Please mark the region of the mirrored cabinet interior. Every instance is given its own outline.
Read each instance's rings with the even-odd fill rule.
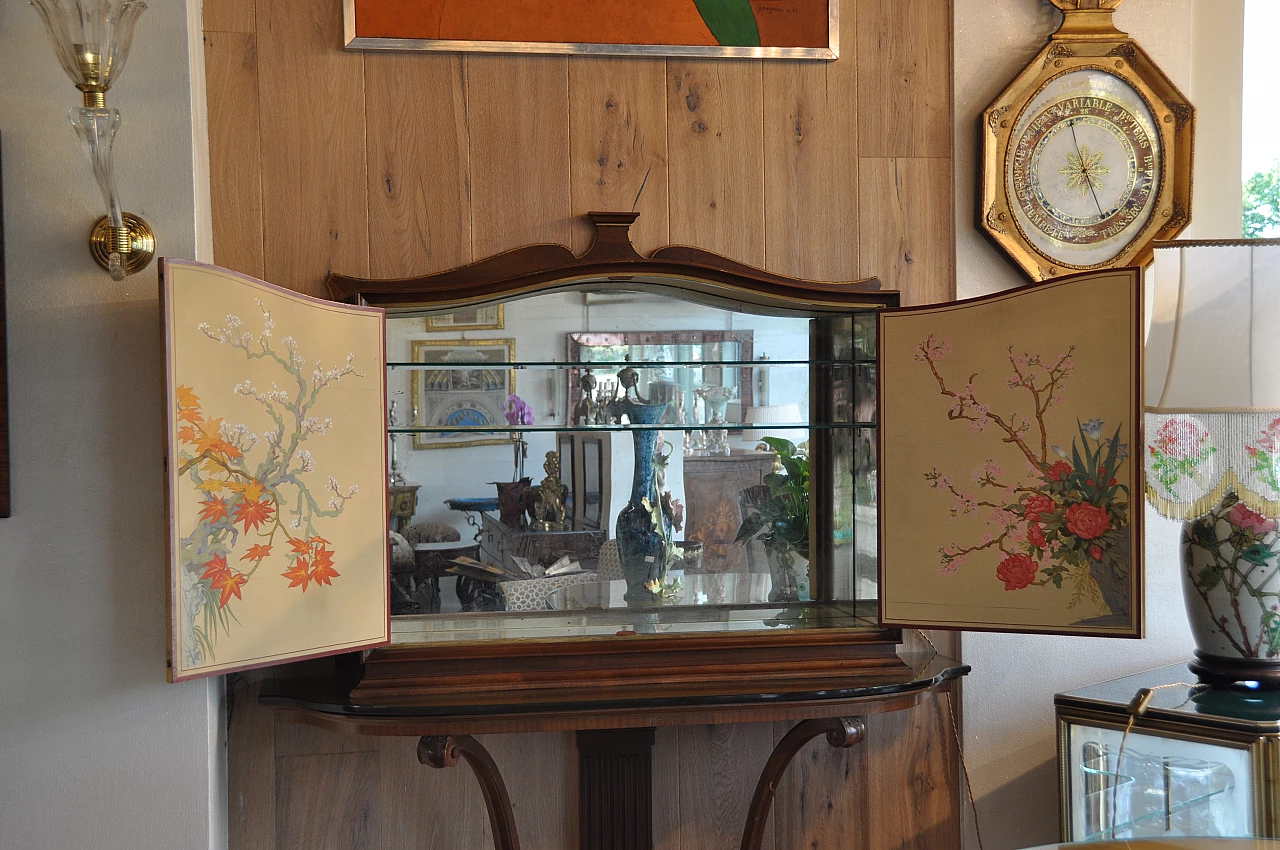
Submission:
[[[871,619],[876,585],[874,324],[870,310],[829,318],[782,311],[763,313],[715,306],[639,287],[632,290],[551,292],[504,303],[505,329],[452,333],[428,332],[431,315],[417,310],[388,316],[387,383],[396,412],[389,427],[394,485],[417,487],[417,510],[403,530],[425,568],[393,588],[393,608],[407,616],[392,625],[397,639],[442,640],[456,633],[571,635],[787,628],[787,605],[821,603],[821,617],[832,623]],[[782,500],[770,490],[791,477],[767,437],[797,461],[830,466],[821,494],[802,490],[773,521],[805,520],[816,504],[818,544],[739,538],[745,519]],[[664,516],[659,531],[675,551],[663,575],[660,553],[639,582],[616,534],[624,511],[645,500]]]

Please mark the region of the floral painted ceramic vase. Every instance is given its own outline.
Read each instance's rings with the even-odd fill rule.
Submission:
[[[1280,536],[1277,519],[1265,517],[1228,492],[1219,504],[1207,514],[1184,524],[1183,546],[1183,585],[1187,612],[1198,649],[1192,668],[1205,681],[1236,679],[1227,672],[1215,678],[1215,670],[1250,667],[1258,670],[1273,661],[1280,676]]]

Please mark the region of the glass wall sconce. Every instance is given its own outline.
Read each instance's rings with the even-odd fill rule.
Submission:
[[[41,16],[60,64],[83,95],[83,107],[70,109],[69,120],[83,143],[108,212],[96,223],[90,235],[90,251],[95,260],[117,281],[146,267],[155,253],[155,234],[146,221],[121,209],[112,166],[112,145],[121,122],[119,111],[105,107],[105,95],[124,68],[138,17],[148,7],[140,0],[29,0]]]

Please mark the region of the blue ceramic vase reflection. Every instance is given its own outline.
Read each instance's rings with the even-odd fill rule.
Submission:
[[[633,485],[629,501],[619,514],[616,526],[616,535],[622,569],[627,582],[626,600],[652,599],[653,594],[645,585],[650,582],[661,581],[667,570],[667,544],[672,532],[670,518],[662,514],[663,534],[655,529],[651,512],[641,502],[646,499],[652,507],[660,502],[655,487],[654,455],[657,448],[659,433],[656,429],[633,430],[634,460]],[[629,403],[619,408],[634,425],[656,425],[662,420],[667,404],[650,404]]]

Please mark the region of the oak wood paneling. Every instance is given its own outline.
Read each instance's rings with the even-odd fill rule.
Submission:
[[[202,23],[204,32],[243,33],[253,33],[256,29],[256,0],[204,0],[202,11]]]
[[[502,771],[518,826],[521,846],[525,850],[569,850],[578,846],[578,808],[577,804],[578,756],[573,733],[557,732],[520,735],[487,735],[479,737]]]
[[[673,733],[659,728],[654,753],[654,838],[656,850],[731,850],[740,846],[745,821],[757,780],[774,746],[772,724],[718,724],[680,727]],[[775,846],[770,832],[762,847],[771,850]],[[799,846],[784,842],[779,847]]]
[[[382,849],[419,848],[489,848],[493,846],[492,835],[479,783],[465,760],[450,768],[436,769],[419,763],[417,756],[417,738],[377,738],[381,746],[381,803]],[[517,830],[524,826],[517,816]]]
[[[954,298],[954,261],[951,202],[952,171],[950,159],[886,159],[864,158],[860,161],[859,195],[862,200],[859,233],[861,265],[864,276],[878,276],[886,288],[903,290],[903,304],[912,305],[945,301]]]
[[[320,755],[290,756],[278,760],[276,773],[277,843],[278,850],[381,850],[379,752]]]
[[[324,295],[323,279],[330,270],[366,277],[369,269],[368,215],[364,123],[364,56],[339,50],[342,40],[342,5],[325,0],[283,0],[264,4],[258,11],[259,65],[263,174],[265,277],[275,284],[315,295]]]
[[[258,43],[256,33],[207,32],[204,38],[209,126],[210,169],[217,177],[218,190],[212,193],[214,260],[220,265],[259,278],[264,277],[264,254],[262,204],[262,183],[258,92]]]
[[[960,820],[957,749],[946,711],[947,696],[929,693],[921,704],[911,710],[870,715],[866,718],[867,734],[860,746],[866,748],[862,754],[863,774],[852,790],[863,787],[873,796],[865,810],[868,848],[902,848],[906,850],[954,850],[960,846]]]
[[[667,131],[671,242],[705,248],[759,268],[764,265],[763,103],[761,63],[757,61],[720,62],[672,60],[667,63]]]
[[[869,844],[867,808],[878,805],[894,806],[899,790],[884,786],[872,777],[868,782],[864,751],[865,742],[846,748],[832,748],[823,735],[806,744],[794,758],[779,784],[772,818],[779,848],[866,848],[872,850],[880,845]],[[796,724],[781,722],[774,724],[774,737],[779,740]]]
[[[467,99],[470,118],[470,141],[473,253],[479,259],[532,242],[567,244],[571,242],[567,58],[562,56],[517,56],[475,55],[467,58]]]
[[[228,802],[228,847],[233,848],[252,848],[256,850],[276,850],[276,791],[275,726],[273,713],[259,705],[257,700],[261,683],[271,679],[271,670],[229,675],[227,686],[228,787],[230,792]]]
[[[829,63],[795,62],[769,62],[763,68],[764,125],[765,267],[774,272],[819,280],[843,281],[859,278],[858,227],[859,211],[857,142],[858,102],[856,47],[856,4],[845,2],[841,11],[841,60]]]
[[[371,53],[365,56],[365,85],[370,254],[370,274],[379,277],[410,277],[448,270],[471,262],[471,220],[467,114],[464,90],[466,58],[455,54],[408,55]]]
[[[856,36],[859,92],[859,150],[862,157],[951,157],[951,3],[938,0],[845,0],[845,6],[855,5],[859,26]]]
[[[404,848],[492,848],[493,840],[479,782],[465,760],[450,768],[436,769],[418,763],[415,738],[373,738],[381,746],[382,846],[385,850]],[[521,846],[525,850],[569,850],[577,845],[577,808],[572,795],[576,785],[577,760],[571,733],[543,733],[523,735],[487,735],[479,739],[497,763],[511,799]]]
[[[644,254],[669,244],[665,64],[663,60],[619,58],[586,59],[572,58],[568,61],[569,83],[569,130],[573,250],[580,255],[588,248],[592,230],[581,216],[590,211],[639,211],[641,215],[631,230],[632,243]]]
[[[372,737],[347,735],[322,729],[312,726],[277,720],[274,741],[276,757],[283,757],[297,755],[314,755],[378,751],[379,747],[378,739]]]

